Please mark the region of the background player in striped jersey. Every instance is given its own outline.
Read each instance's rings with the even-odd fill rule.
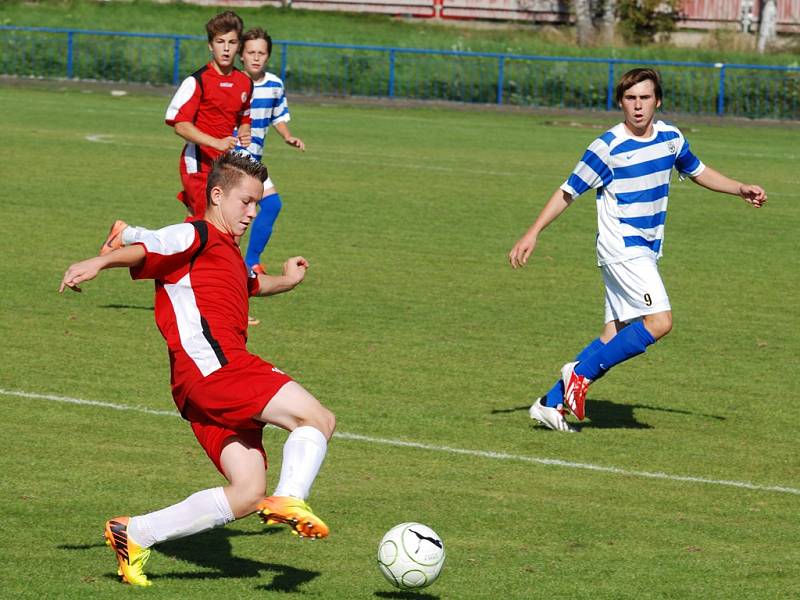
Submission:
[[[177,504],[144,515],[117,517],[106,522],[105,536],[115,551],[123,580],[134,585],[151,585],[143,570],[153,544],[198,533],[256,512],[268,523],[286,523],[300,536],[312,538],[327,537],[329,528],[304,503],[325,456],[335,425],[335,416],[281,370],[246,351],[248,295],[273,295],[291,290],[303,281],[308,264],[301,256],[289,258],[279,276],[260,275],[247,271],[236,241],[253,221],[267,175],[266,167],[243,154],[228,152],[214,161],[208,184],[208,209],[204,220],[196,219],[147,233],[139,242],[69,266],[59,288],[80,291],[79,284],[94,278],[103,268],[129,267],[132,278],[155,279],[155,319],[168,345],[173,398],[182,416],[189,421],[197,440],[230,484],[197,492]],[[265,499],[266,479],[262,430],[266,422],[291,431],[284,445],[281,475],[273,495]]]
[[[245,146],[250,143],[250,118],[249,114],[252,84],[248,77],[234,67],[235,58],[240,47],[243,25],[241,18],[232,11],[226,11],[211,19],[206,25],[209,49],[213,60],[184,80],[170,102],[165,117],[166,124],[174,127],[175,133],[187,141],[182,151],[179,169],[184,190],[177,196],[187,207],[191,215],[202,218],[206,205],[206,183],[212,161],[222,153],[234,148],[238,142]],[[238,127],[239,140],[233,136],[233,130]]]
[[[262,160],[266,135],[271,126],[282,137],[285,143],[302,151],[306,150],[304,142],[299,138],[292,136],[288,126],[290,118],[283,81],[278,77],[264,69],[272,52],[272,39],[262,28],[253,28],[243,34],[240,52],[245,73],[251,78],[254,88],[250,107],[251,129],[251,140],[249,144],[243,143],[239,146],[257,160]],[[245,260],[248,267],[259,273],[265,272],[260,262],[260,258],[271,236],[274,224],[282,206],[280,196],[270,177],[265,183],[263,197],[259,203],[259,213],[252,225]]]
[[[647,347],[670,332],[673,323],[668,296],[657,269],[657,261],[662,255],[665,222],[671,173],[673,168],[709,190],[740,196],[753,207],[761,207],[768,197],[761,187],[731,179],[705,165],[692,154],[687,140],[676,127],[655,119],[656,109],[661,106],[662,94],[660,76],[655,70],[638,68],[623,74],[616,88],[616,99],[625,119],[591,143],[567,181],[554,193],[531,226],[510,251],[509,260],[513,268],[523,267],[536,246],[539,233],[569,207],[575,197],[591,189],[597,189],[598,232],[596,245],[598,261],[606,287],[604,327],[600,336],[589,343],[573,361],[563,365],[560,378],[545,396],[537,399],[530,408],[530,416],[547,427],[560,431],[575,431],[564,418],[566,408],[582,421],[585,414],[585,398],[588,386],[616,365],[644,352]]]

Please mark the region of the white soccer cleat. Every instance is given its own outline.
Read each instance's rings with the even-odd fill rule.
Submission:
[[[537,398],[529,410],[530,417],[545,426],[553,430],[564,432],[574,433],[578,431],[567,423],[562,411],[557,408],[549,407],[542,404],[543,398]]]

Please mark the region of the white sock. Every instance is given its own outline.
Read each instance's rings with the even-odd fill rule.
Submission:
[[[129,226],[124,229],[121,235],[123,245],[128,245],[142,241],[145,236],[149,235],[152,231],[143,227],[133,226]]]
[[[305,500],[309,495],[311,486],[317,475],[326,454],[327,446],[327,438],[317,429],[310,426],[301,426],[291,432],[286,441],[283,448],[283,458],[280,478],[274,493],[275,496],[292,496]]]
[[[185,537],[223,525],[235,519],[222,487],[218,487],[201,491],[193,494],[181,502],[158,511],[131,518],[128,528],[128,535],[136,543],[145,548],[164,541]]]

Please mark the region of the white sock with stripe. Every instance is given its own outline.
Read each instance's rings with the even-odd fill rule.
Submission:
[[[164,541],[185,537],[223,525],[235,519],[222,487],[196,492],[181,502],[158,511],[131,518],[128,527],[128,535],[136,543],[145,548]]]
[[[327,451],[327,440],[323,433],[312,426],[300,426],[290,433],[283,447],[283,458],[280,477],[278,484],[273,495],[278,496],[291,496],[305,500],[308,496],[312,485],[318,473]]]

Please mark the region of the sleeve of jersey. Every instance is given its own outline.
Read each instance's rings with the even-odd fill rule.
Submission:
[[[139,265],[130,269],[131,279],[165,279],[172,273],[189,264],[199,248],[201,243],[200,236],[196,228],[190,223],[183,223],[169,226],[149,233],[139,244],[144,247],[146,254],[143,262]]]
[[[609,185],[613,179],[613,174],[607,163],[609,156],[609,146],[602,140],[597,138],[588,148],[568,179],[559,188],[568,193],[574,198],[589,190]]]
[[[250,82],[249,94],[248,95],[245,102],[243,103],[242,108],[239,114],[238,123],[240,125],[251,124],[251,105],[253,98],[254,89],[252,81]]]
[[[272,124],[276,124],[282,122],[289,122],[291,119],[285,94],[285,88],[281,87],[281,93],[272,110]]]
[[[705,165],[691,152],[688,140],[683,137],[683,144],[676,158],[675,167],[682,175],[693,177],[700,175],[705,168]]]
[[[167,125],[172,126],[179,122],[194,122],[198,110],[200,99],[200,89],[195,78],[191,76],[184,79],[179,88],[171,100],[165,115],[165,121]]]

